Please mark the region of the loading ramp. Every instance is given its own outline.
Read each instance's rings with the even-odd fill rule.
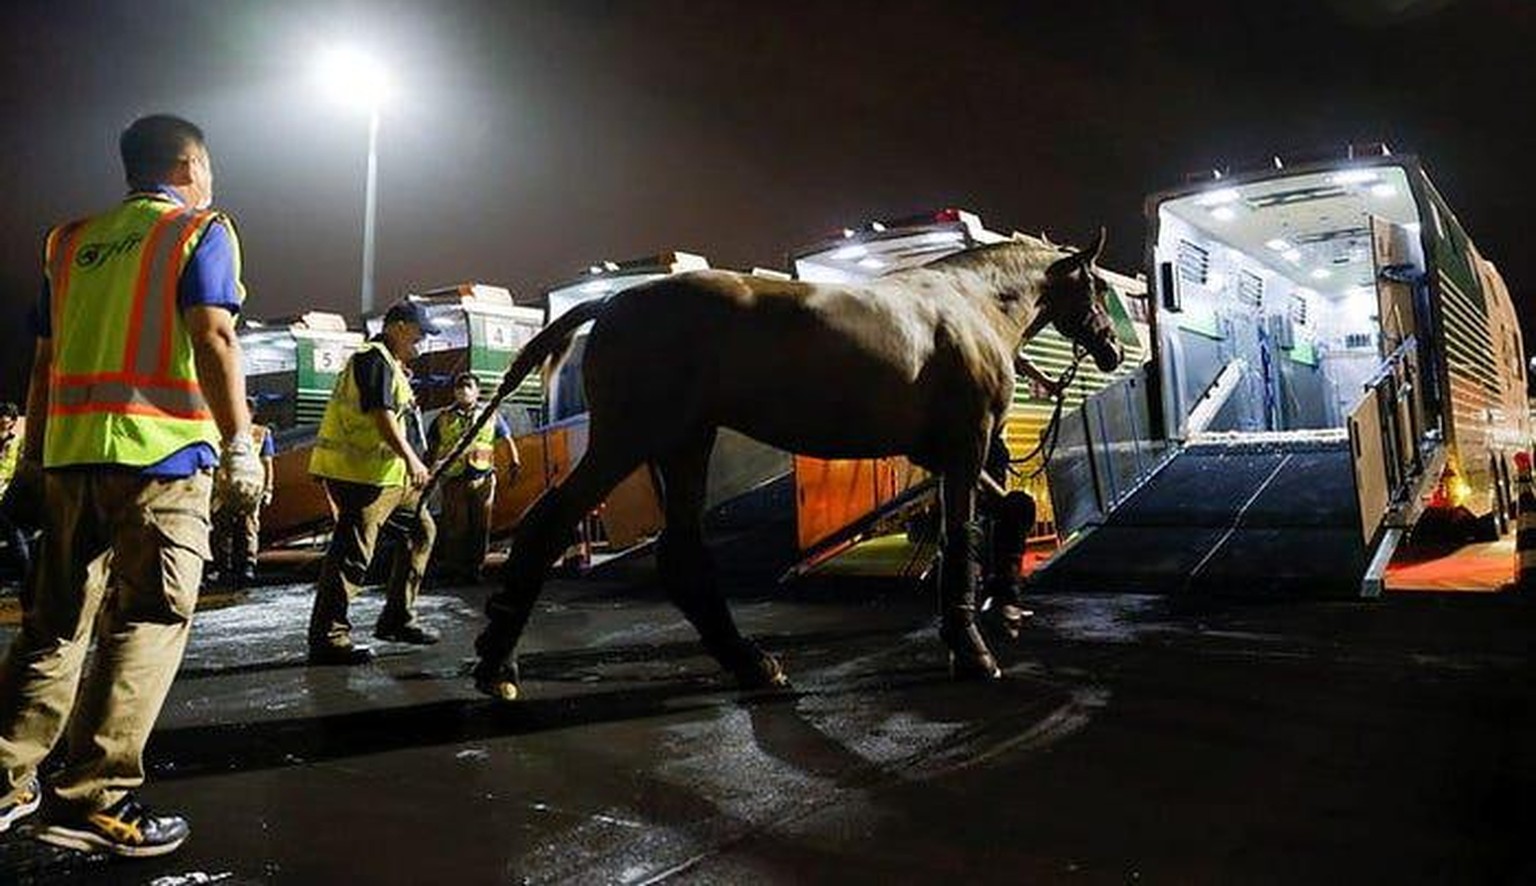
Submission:
[[[1195,444],[1179,449],[1105,518],[1062,549],[1034,579],[1040,587],[1169,593],[1195,592],[1245,595],[1356,594],[1370,561],[1354,499],[1351,455],[1348,438]]]
[[[1377,595],[1385,568],[1398,544],[1417,519],[1445,462],[1444,447],[1435,433],[1425,433],[1416,377],[1416,344],[1410,337],[1366,384],[1344,428],[1262,433],[1196,433],[1182,441],[1152,440],[1147,432],[1144,379],[1132,376],[1096,395],[1063,421],[1061,446],[1053,463],[1051,489],[1064,540],[1063,547],[1030,578],[1039,590],[1213,594],[1248,597]]]

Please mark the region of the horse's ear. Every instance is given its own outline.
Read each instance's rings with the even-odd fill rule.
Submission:
[[[1107,234],[1106,228],[1101,226],[1095,239],[1089,247],[1078,254],[1079,258],[1086,267],[1095,263],[1103,248]]]

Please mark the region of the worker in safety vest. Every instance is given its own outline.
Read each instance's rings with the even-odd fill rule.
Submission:
[[[191,122],[164,114],[137,119],[119,141],[130,193],[120,204],[98,215],[59,226],[47,236],[44,288],[32,320],[37,337],[27,407],[27,439],[18,472],[5,497],[10,512],[40,519],[42,540],[18,632],[0,672],[0,831],[39,806],[38,769],[68,724],[69,738],[61,769],[49,778],[51,812],[35,836],[54,845],[139,857],[171,853],[188,837],[189,825],[182,816],[152,813],[134,797],[145,776],[142,750],[182,659],[206,558],[211,492],[232,503],[254,503],[261,488],[261,470],[246,411],[240,347],[233,322],[243,299],[238,241],[231,221],[211,206],[213,176],[203,133]],[[90,673],[80,674],[94,635],[96,648]]]
[[[16,404],[8,401],[0,403],[0,494],[3,494],[5,488],[15,474],[22,446],[22,437],[18,430],[19,409]]]
[[[442,503],[440,536],[437,554],[438,570],[444,580],[477,583],[481,578],[488,547],[491,517],[496,489],[494,454],[497,439],[507,440],[510,446],[509,484],[520,470],[520,460],[508,424],[498,415],[481,427],[462,455],[440,469],[442,480]],[[463,372],[455,380],[453,404],[439,413],[430,426],[427,436],[433,464],[442,461],[479,417],[479,382],[472,373]]]
[[[373,631],[377,639],[419,645],[435,644],[439,637],[416,623],[415,602],[432,550],[436,529],[431,516],[423,507],[415,517],[420,494],[430,472],[406,438],[406,417],[416,406],[404,363],[414,357],[421,338],[437,331],[419,304],[402,300],[387,311],[382,331],[352,355],[339,375],[326,408],[310,460],[310,472],[323,482],[337,513],[332,539],[322,567],[309,626],[309,659],[316,664],[362,664],[372,660],[370,648],[352,642],[348,607],[363,585],[379,534],[386,524],[406,526],[404,542],[396,551],[387,587],[385,605]]]
[[[261,511],[271,504],[273,495],[275,444],[271,431],[267,426],[253,422],[251,430],[262,464],[264,481],[262,493],[256,508],[233,507],[223,503],[214,511],[211,535],[214,567],[222,583],[230,587],[243,587],[255,581],[258,554]],[[254,417],[258,406],[254,397],[246,399],[248,409]]]
[[[16,403],[0,401],[0,497],[4,493],[16,471],[24,441],[23,435],[18,426],[20,411]],[[24,579],[30,568],[30,552],[26,535],[0,508],[0,540],[5,543],[10,561],[19,580]]]

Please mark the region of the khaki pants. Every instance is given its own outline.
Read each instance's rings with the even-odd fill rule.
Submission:
[[[381,487],[327,479],[323,481],[337,512],[331,544],[323,563],[308,632],[310,648],[350,646],[349,602],[362,590],[380,531],[389,522],[402,525],[402,543],[396,550],[387,585],[385,605],[375,630],[393,630],[415,623],[415,602],[430,557],[437,529],[431,515],[423,508],[419,527],[403,527],[418,501],[417,491],[404,487]],[[390,517],[398,511],[401,515],[390,521]]]
[[[213,515],[211,540],[212,560],[216,568],[222,571],[233,570],[239,571],[248,564],[255,564],[259,553],[260,506],[247,513],[241,513],[235,508],[223,508]]]
[[[494,472],[475,478],[463,475],[445,479],[442,487],[441,544],[439,563],[444,575],[474,579],[478,579],[488,551],[490,525],[496,486]]]
[[[184,654],[208,548],[211,477],[204,472],[185,479],[158,480],[120,471],[47,471],[44,482],[46,513],[40,551],[23,606],[23,625],[0,668],[0,766],[5,776],[3,803],[15,798],[68,726],[65,768],[51,781],[54,792],[66,805],[92,812],[111,806],[144,781],[143,750]],[[97,646],[90,672],[81,680],[82,667],[94,636]]]

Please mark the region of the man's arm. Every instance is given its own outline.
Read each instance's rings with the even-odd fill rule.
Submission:
[[[429,472],[412,447],[408,444],[402,428],[394,419],[392,414],[386,408],[369,411],[380,434],[393,451],[406,461],[407,469],[413,485],[424,486]]]
[[[521,458],[515,439],[512,434],[510,426],[502,415],[498,414],[495,419],[495,434],[505,440],[508,446],[509,456],[508,474],[510,478],[514,478],[522,471]]]
[[[22,460],[40,463],[43,456],[43,446],[49,400],[52,350],[51,338],[39,337],[36,341],[26,406],[26,420]]]
[[[1015,355],[1014,362],[1015,372],[1031,379],[1039,385],[1052,397],[1059,395],[1061,388],[1059,381],[1050,378],[1021,353]]]
[[[183,312],[193,351],[199,383],[222,438],[227,441],[239,435],[250,433],[251,420],[246,403],[246,393],[239,340],[235,330],[233,315],[224,307],[197,305],[186,308]]]

